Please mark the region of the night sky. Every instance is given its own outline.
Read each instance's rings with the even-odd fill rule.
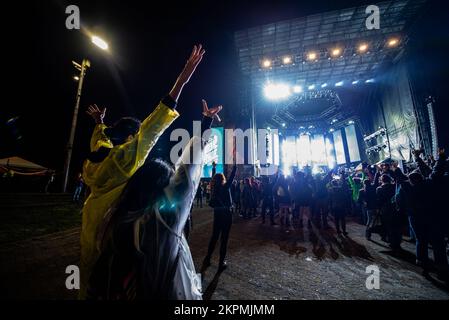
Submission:
[[[65,146],[68,138],[77,84],[72,78],[76,72],[71,63],[72,59],[79,62],[86,56],[92,64],[86,75],[72,162],[73,168],[80,168],[88,149],[89,138],[94,125],[92,121],[85,113],[87,106],[94,103],[108,108],[106,121],[109,125],[122,116],[131,115],[143,119],[170,89],[195,43],[202,43],[207,51],[205,57],[180,98],[178,109],[182,115],[171,128],[184,127],[191,128],[191,121],[200,118],[202,97],[211,105],[224,104],[223,118],[230,120],[234,110],[238,109],[239,87],[244,79],[239,72],[236,52],[233,41],[234,31],[259,25],[362,4],[371,4],[375,1],[297,1],[255,1],[246,3],[226,1],[185,1],[178,4],[172,1],[153,2],[147,1],[45,1],[27,2],[2,12],[6,16],[14,13],[17,17],[11,22],[4,20],[3,50],[9,55],[3,62],[10,73],[7,78],[8,88],[2,104],[0,118],[1,122],[0,157],[18,155],[54,169],[62,170]],[[449,106],[447,87],[448,79],[448,13],[440,8],[440,2],[433,2],[427,8],[416,31],[411,58],[417,76],[423,80],[416,90],[423,94],[428,92],[436,95],[440,137],[444,145],[449,146],[447,118]],[[103,52],[91,44],[89,39],[79,31],[65,29],[65,7],[74,3],[80,7],[82,25],[106,39],[110,46],[110,53]],[[154,151],[155,155],[168,153],[168,134],[164,135]],[[14,123],[6,126],[6,120],[18,117]]]

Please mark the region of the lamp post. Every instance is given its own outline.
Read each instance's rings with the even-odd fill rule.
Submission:
[[[80,101],[84,79],[87,70],[91,65],[89,59],[83,59],[81,65],[73,60],[72,63],[76,69],[80,71],[79,77],[74,77],[78,82],[78,86],[77,90],[76,99],[73,115],[69,140],[67,144],[65,161],[64,165],[63,180],[63,190],[64,194],[67,190],[67,187],[69,175],[71,159],[76,128]],[[106,42],[100,38],[96,36],[92,36],[92,43],[99,47],[103,50],[107,50],[108,46]]]

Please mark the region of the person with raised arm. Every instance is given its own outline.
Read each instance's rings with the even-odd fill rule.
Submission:
[[[80,286],[79,298],[83,300],[86,296],[87,283],[94,265],[100,253],[96,245],[97,230],[109,208],[115,204],[128,181],[144,163],[149,153],[160,137],[179,115],[176,109],[177,103],[183,89],[190,79],[202,59],[205,52],[201,45],[195,45],[189,58],[168,95],[162,99],[160,103],[142,123],[137,119],[126,117],[121,119],[111,127],[107,127],[103,122],[107,108],[100,109],[97,105],[90,106],[87,112],[95,121],[96,125],[90,143],[91,152],[83,166],[83,177],[86,184],[92,191],[83,206],[81,237]]]

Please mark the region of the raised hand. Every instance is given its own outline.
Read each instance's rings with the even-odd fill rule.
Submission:
[[[414,150],[413,149],[412,154],[417,158],[422,154],[422,150]]]
[[[100,108],[95,104],[89,106],[87,111],[86,112],[87,114],[93,118],[97,125],[98,124],[102,124],[106,113],[106,108],[103,108],[101,111]]]
[[[201,44],[197,45],[199,46],[195,45],[189,58],[184,68],[178,78],[178,79],[181,83],[186,84],[190,79],[192,75],[201,61],[205,52],[205,50],[203,49]]]
[[[179,98],[184,86],[190,79],[192,75],[201,61],[205,52],[201,45],[195,45],[189,58],[187,62],[182,71],[178,77],[174,85],[169,94],[173,100],[177,102]]]
[[[222,109],[222,106],[220,105],[216,107],[209,109],[207,105],[207,103],[203,98],[202,102],[203,106],[203,110],[202,114],[207,117],[214,118],[216,118],[220,123],[221,121],[221,119],[218,114]]]

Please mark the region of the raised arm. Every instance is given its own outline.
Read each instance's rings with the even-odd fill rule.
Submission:
[[[104,124],[104,120],[106,112],[106,108],[101,109],[95,104],[90,106],[86,112],[88,115],[92,117],[96,125],[91,138],[90,143],[90,152],[98,151],[97,150],[102,147],[113,148],[112,144],[104,133],[104,129],[108,127]]]
[[[211,109],[203,109],[203,113],[204,117],[202,121],[201,130],[201,137],[194,136],[189,142],[175,166],[175,173],[171,179],[169,184],[164,191],[171,203],[175,204],[177,208],[178,219],[175,228],[179,233],[183,229],[190,212],[190,208],[196,193],[200,181],[203,164],[203,151],[210,134],[210,128],[218,113],[223,108],[219,106]]]
[[[430,178],[434,180],[435,179],[442,177],[444,175],[446,162],[447,157],[444,149],[439,149],[439,155],[438,159],[435,164],[433,168],[431,175],[430,173]]]
[[[421,173],[424,177],[429,177],[430,173],[431,175],[432,170],[423,160],[420,156],[422,152],[421,150],[413,150],[412,152],[416,161],[418,165],[418,167]]]
[[[184,87],[188,82],[202,59],[205,52],[201,45],[194,47],[192,52],[183,69],[169,93],[159,104],[156,108],[143,122],[139,131],[131,141],[120,146],[119,151],[113,156],[114,160],[120,169],[125,173],[131,175],[144,163],[149,153],[160,137],[179,115],[176,110],[177,102]]]

